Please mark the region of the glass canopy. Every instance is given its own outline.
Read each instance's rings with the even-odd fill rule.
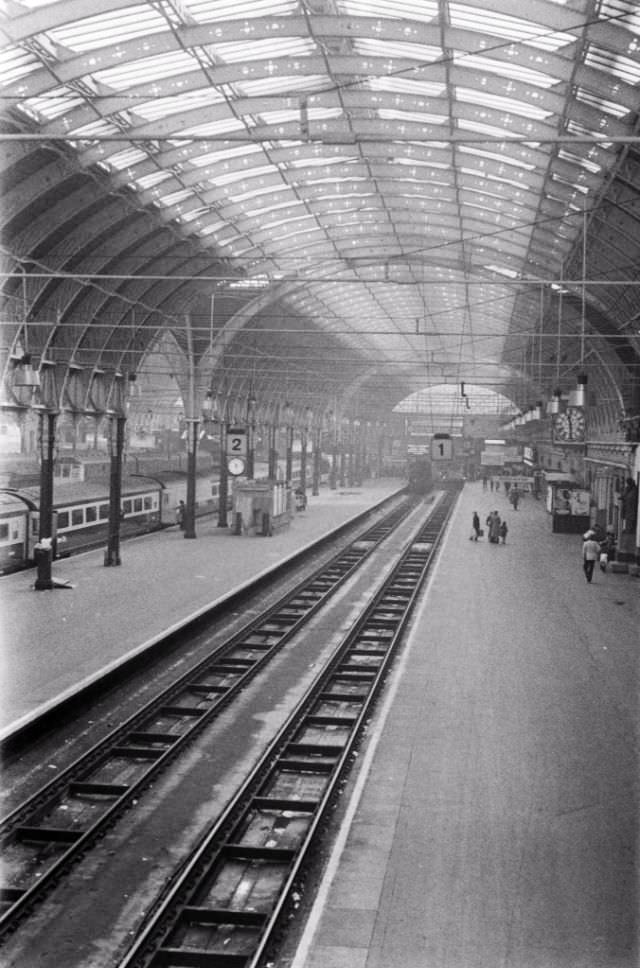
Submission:
[[[635,129],[640,73],[640,15],[635,2],[602,0],[594,5],[541,0],[525,5],[489,0],[158,0],[151,2],[13,0],[5,5],[0,70],[3,102],[50,142],[72,149],[85,170],[98,169],[110,177],[114,191],[133,192],[136,202],[202,245],[231,269],[216,285],[272,287],[291,317],[309,317],[365,360],[403,378],[407,392],[426,384],[468,379],[479,385],[499,382],[507,335],[535,330],[539,287],[557,279],[582,230],[584,214],[602,189],[624,141]]]

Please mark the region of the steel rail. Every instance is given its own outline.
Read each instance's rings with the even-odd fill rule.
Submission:
[[[208,968],[257,968],[273,957],[278,937],[294,904],[292,898],[303,880],[305,867],[316,845],[321,831],[399,645],[460,490],[453,485],[413,537],[368,606],[291,715],[224,813],[216,820],[167,889],[118,968],[156,968],[160,966]]]
[[[0,841],[3,856],[2,883],[0,887],[0,938],[19,924],[82,853],[136,800],[156,775],[168,765],[193,737],[214,719],[345,582],[412,510],[416,502],[406,499],[381,520],[370,527],[259,616],[251,621],[168,687],[0,821]]]

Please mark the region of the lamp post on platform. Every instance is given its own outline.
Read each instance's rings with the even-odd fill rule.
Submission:
[[[35,407],[38,413],[39,428],[40,492],[38,543],[36,553],[37,577],[33,587],[37,590],[53,589],[57,584],[52,577],[53,543],[54,539],[53,526],[53,485],[56,437],[56,424],[59,413],[55,369],[55,363],[42,359],[40,366],[40,404]]]

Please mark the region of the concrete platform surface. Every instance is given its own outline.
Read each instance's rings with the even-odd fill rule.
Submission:
[[[514,513],[503,492],[487,493],[475,482],[465,486],[405,650],[398,663],[346,792],[353,795],[297,950],[286,968],[630,968],[638,965],[638,655],[640,644],[639,579],[598,571],[588,585],[581,568],[581,536],[554,534],[543,504],[528,496]],[[469,541],[472,511],[478,509],[482,522],[493,507],[499,509],[510,529],[505,546]]]
[[[135,654],[149,647],[156,639],[282,563],[302,549],[402,488],[402,481],[390,479],[371,482],[365,486],[332,490],[323,487],[317,497],[310,496],[306,511],[296,513],[290,526],[269,537],[236,536],[228,529],[218,529],[215,516],[196,522],[197,539],[186,539],[177,527],[122,543],[120,567],[104,567],[104,550],[94,551],[54,562],[53,577],[71,582],[72,588],[34,591],[35,570],[25,571],[0,578],[0,611],[2,618],[2,701],[0,705],[0,738],[6,737],[39,714]]]

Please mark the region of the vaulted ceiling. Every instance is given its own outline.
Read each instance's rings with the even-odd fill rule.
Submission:
[[[640,354],[640,158],[638,147],[640,16],[632,0],[531,0],[525,6],[506,0],[112,0],[7,1],[0,34],[2,283],[5,383],[9,383],[11,357],[25,351],[61,365],[137,372],[168,333],[195,370],[199,391],[224,384],[229,393],[291,400],[295,405],[385,413],[410,393],[430,385],[463,381],[502,392],[519,405],[575,384],[579,371],[624,413],[637,408]]]

